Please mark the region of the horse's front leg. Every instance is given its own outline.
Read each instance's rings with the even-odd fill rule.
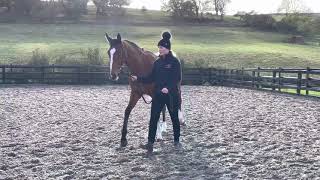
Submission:
[[[131,93],[129,103],[125,110],[123,126],[122,130],[121,143],[121,147],[125,147],[128,144],[126,136],[127,134],[127,128],[129,116],[132,110],[135,106],[137,102],[140,98],[141,96],[136,93],[132,92]]]

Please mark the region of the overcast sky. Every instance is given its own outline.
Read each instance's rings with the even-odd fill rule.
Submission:
[[[234,14],[239,11],[244,11],[248,12],[252,10],[253,10],[260,13],[272,13],[276,12],[282,0],[231,0],[231,2],[228,6],[227,10],[227,14]],[[160,10],[162,2],[161,0],[131,0],[131,4],[130,7],[135,8],[140,8],[144,6],[148,9]],[[317,12],[320,13],[320,0],[303,0],[306,4],[308,8],[310,8],[313,12]]]

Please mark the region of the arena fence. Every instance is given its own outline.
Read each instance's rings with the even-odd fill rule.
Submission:
[[[182,84],[187,85],[216,85],[241,87],[270,90],[274,91],[294,93],[299,95],[303,95],[320,97],[320,69],[305,68],[305,69],[280,68],[270,69],[261,68],[249,69],[231,69],[209,68],[183,68],[183,79]],[[32,83],[55,84],[124,84],[128,83],[128,76],[129,72],[125,69],[120,75],[120,78],[116,83],[108,79],[109,67],[105,66],[91,65],[67,66],[57,65],[40,66],[22,65],[0,65],[0,83],[5,84],[27,84]]]

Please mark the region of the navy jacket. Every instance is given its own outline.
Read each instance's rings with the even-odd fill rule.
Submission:
[[[169,91],[169,93],[178,93],[178,84],[181,80],[181,66],[180,62],[177,58],[173,56],[171,50],[164,58],[160,57],[154,62],[152,72],[148,76],[144,77],[138,77],[138,81],[144,83],[150,83],[154,82],[155,84],[155,89],[156,89],[155,93],[160,93],[163,88],[167,88]]]

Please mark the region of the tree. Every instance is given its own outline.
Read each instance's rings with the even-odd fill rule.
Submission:
[[[92,1],[96,7],[96,15],[106,15],[103,13],[106,13],[106,9],[108,2],[109,1],[101,0],[94,0]]]
[[[13,7],[14,3],[14,1],[12,0],[0,0],[0,7],[6,7],[8,12],[10,12]]]
[[[214,9],[216,13],[216,16],[220,15],[219,14],[218,4],[218,0],[213,0]]]
[[[223,20],[224,18],[225,13],[227,5],[227,4],[231,2],[231,0],[213,0],[214,8],[217,16],[220,12],[220,19]]]
[[[202,18],[203,17],[203,13],[212,9],[212,7],[210,5],[210,0],[192,0],[194,3],[196,7],[196,15],[199,19],[199,15],[200,13]]]
[[[109,0],[109,6],[112,8],[122,8],[122,7],[130,4],[129,0]]]
[[[110,15],[114,12],[113,11],[121,9],[125,6],[130,4],[130,0],[93,0],[93,2],[97,9],[96,12],[97,15]]]
[[[33,9],[40,6],[41,5],[41,1],[39,0],[13,0],[13,4],[14,10],[17,15],[30,16],[31,16],[32,12]]]
[[[198,16],[197,11],[197,9],[195,3],[191,1],[185,1],[187,2],[183,2],[181,5],[182,13],[182,17],[193,17]]]
[[[311,10],[300,0],[282,0],[282,1],[278,9],[278,13],[283,12],[288,16],[288,14],[293,13],[310,12]]]
[[[61,0],[61,4],[62,3],[65,10],[66,15],[70,17],[76,17],[76,18],[80,17],[81,14],[86,14],[87,12],[87,4],[89,0]]]
[[[167,1],[163,1],[163,3],[162,10],[163,10],[172,14],[173,17],[182,17],[183,15],[182,8],[184,0],[169,0]]]
[[[200,18],[200,14],[202,18],[202,16],[203,12],[208,11],[210,8],[210,1],[208,0],[171,0],[167,1],[163,1],[163,4],[162,9],[166,11],[171,13],[173,17],[195,17]]]

